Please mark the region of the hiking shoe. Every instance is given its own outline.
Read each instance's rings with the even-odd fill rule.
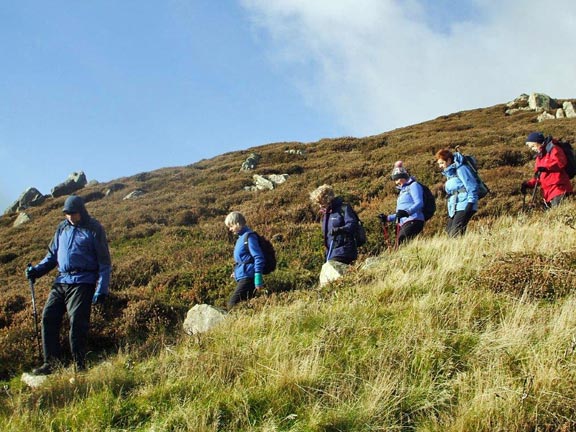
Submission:
[[[50,375],[52,372],[52,368],[50,364],[48,363],[44,363],[43,365],[37,368],[33,369],[32,374],[35,375]]]

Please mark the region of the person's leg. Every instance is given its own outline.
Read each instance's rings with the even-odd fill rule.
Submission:
[[[553,198],[548,204],[549,207],[552,208],[557,206],[561,204],[564,199],[566,195],[564,193]]]
[[[399,233],[398,243],[401,244],[413,238],[419,234],[423,230],[424,226],[424,221],[418,220],[413,220],[405,223],[401,226]]]
[[[89,330],[92,300],[95,290],[95,286],[91,284],[72,284],[67,286],[66,304],[70,320],[69,343],[74,362],[77,370],[85,370],[86,343]]]
[[[63,317],[66,310],[64,287],[60,284],[54,284],[50,292],[43,310],[42,321],[42,336],[44,360],[45,364],[49,364],[53,367],[60,359],[60,331]]]
[[[449,223],[447,227],[447,232],[450,237],[456,237],[465,234],[469,220],[472,218],[473,213],[470,214],[465,211],[457,211],[453,218],[449,219]]]
[[[255,295],[255,287],[253,278],[246,278],[238,281],[236,288],[234,292],[228,302],[228,307],[231,308],[238,303],[245,300],[249,299]]]

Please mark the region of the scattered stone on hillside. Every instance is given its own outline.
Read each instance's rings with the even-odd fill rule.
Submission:
[[[286,182],[289,176],[288,174],[272,174],[265,176],[254,174],[253,177],[253,186],[247,186],[243,189],[251,191],[268,190],[273,190],[277,186]]]
[[[565,118],[565,114],[563,108],[558,108],[556,111],[555,118],[559,119],[560,118]]]
[[[71,194],[81,189],[86,186],[87,180],[84,172],[82,171],[71,173],[66,180],[62,183],[52,188],[51,193],[53,197],[58,197]]]
[[[554,99],[549,96],[545,94],[539,93],[531,93],[528,100],[529,107],[535,111],[538,112],[546,111],[558,108],[559,104]]]
[[[537,117],[537,121],[540,122],[547,120],[552,120],[556,118],[554,115],[550,114],[547,112],[543,112]]]
[[[302,156],[306,156],[306,154],[305,150],[299,149],[287,149],[289,150],[285,150],[285,153],[290,154]]]
[[[30,221],[31,220],[28,214],[24,213],[25,212],[20,212],[13,224],[13,227],[17,227],[26,223]]]
[[[570,101],[565,101],[563,104],[563,109],[566,117],[569,118],[576,118],[576,112],[573,103]]]
[[[522,107],[528,107],[529,110],[528,103],[529,95],[525,94],[521,94],[520,96],[516,98],[512,101],[508,102],[507,105],[510,108],[517,107],[515,108]]]
[[[190,335],[194,335],[207,332],[208,331],[217,325],[226,317],[226,313],[221,310],[206,304],[197,304],[188,311],[183,326],[184,332]]]
[[[45,196],[41,193],[34,187],[30,187],[24,192],[20,196],[12,205],[5,210],[4,214],[14,213],[26,209],[30,207],[37,206],[41,204],[45,201]]]
[[[254,170],[256,167],[261,158],[262,157],[258,154],[254,153],[250,153],[250,154],[247,158],[242,164],[240,170],[241,171],[243,171]]]
[[[341,277],[347,272],[350,267],[349,265],[335,261],[328,261],[324,263],[321,269],[319,280],[319,286],[321,287]]]
[[[125,185],[121,183],[112,183],[105,191],[104,193],[106,197],[107,196],[117,191],[121,190],[125,188]]]
[[[23,373],[21,377],[21,381],[25,383],[27,385],[32,388],[36,388],[40,387],[48,380],[48,376],[44,375],[34,375],[27,373]]]
[[[91,180],[87,183],[86,187],[90,187],[99,185],[99,182],[96,180]]]
[[[145,191],[144,191],[140,189],[137,189],[131,192],[123,198],[123,200],[127,200],[139,198],[145,194]]]

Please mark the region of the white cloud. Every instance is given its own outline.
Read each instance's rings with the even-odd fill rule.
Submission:
[[[576,10],[572,0],[560,0],[551,4],[536,0],[476,0],[473,5],[476,12],[474,20],[450,23],[448,32],[434,31],[427,23],[424,4],[417,1],[366,0],[241,0],[257,28],[270,38],[270,57],[286,70],[286,75],[301,87],[303,96],[319,109],[331,111],[351,134],[367,135],[415,123],[453,112],[506,102],[523,93],[538,91],[560,98],[576,97],[574,82],[576,67],[573,43],[576,39]]]

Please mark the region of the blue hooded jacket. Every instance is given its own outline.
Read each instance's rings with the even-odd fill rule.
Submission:
[[[424,192],[422,186],[418,183],[414,177],[410,177],[402,186],[398,187],[399,193],[397,200],[396,213],[400,210],[404,210],[410,215],[407,217],[401,218],[400,225],[412,220],[419,220],[423,221],[425,220],[423,212],[424,206]],[[393,222],[396,218],[396,214],[392,214],[387,217],[388,222]]]
[[[75,196],[69,196],[65,202],[64,211],[81,213],[81,220],[77,225],[73,225],[67,220],[62,221],[58,226],[48,249],[47,255],[35,268],[39,273],[39,277],[47,273],[57,266],[59,271],[55,283],[78,284],[96,284],[96,294],[108,294],[111,270],[111,260],[105,231],[98,221],[90,216],[85,208],[82,198]]]
[[[454,162],[441,173],[448,178],[445,184],[445,190],[449,196],[447,205],[448,209],[448,216],[452,218],[457,211],[464,211],[469,203],[473,203],[473,210],[477,211],[478,205],[478,187],[477,182],[472,171],[465,163],[462,155],[457,152],[453,154]]]
[[[325,247],[327,251],[326,256],[326,260],[334,259],[355,260],[358,255],[357,248],[353,234],[356,231],[358,223],[352,208],[348,205],[343,204],[342,198],[336,196],[322,218],[322,231],[324,238]],[[333,232],[335,228],[341,228],[341,232],[334,234]]]
[[[256,235],[249,235],[254,232],[249,227],[245,226],[239,231],[233,254],[235,262],[234,272],[235,280],[237,281],[248,278],[254,278],[256,273],[262,274],[265,262],[263,253],[261,249]]]

